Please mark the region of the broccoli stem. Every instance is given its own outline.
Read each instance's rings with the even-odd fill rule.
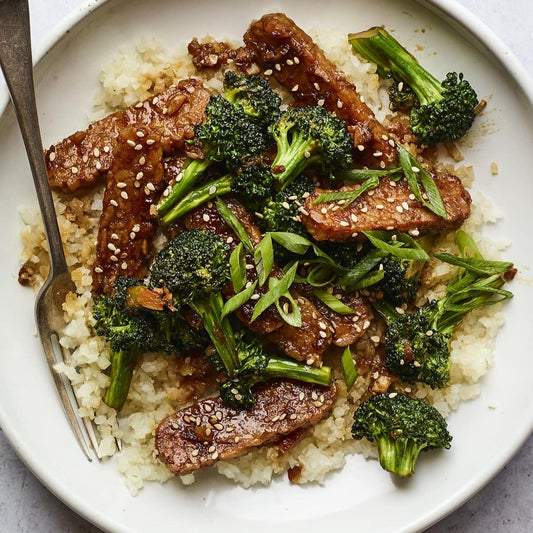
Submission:
[[[186,195],[193,186],[198,176],[202,174],[212,164],[212,160],[207,159],[191,159],[183,172],[181,179],[175,183],[168,195],[162,197],[157,205],[157,209],[160,217],[170,210],[178,202]]]
[[[229,375],[239,366],[235,336],[228,317],[220,319],[224,301],[221,292],[215,292],[205,299],[200,301],[189,304],[193,309],[202,319],[204,323],[204,327],[208,334],[214,347],[221,359]]]
[[[134,368],[139,355],[138,351],[122,350],[123,351],[112,352],[110,374],[110,383],[104,397],[104,402],[109,406],[118,410],[122,408],[126,400],[132,379]]]
[[[263,376],[261,376],[262,381],[276,377],[289,379],[293,379],[310,383],[328,386],[330,385],[330,368],[325,366],[321,367],[317,367],[301,364],[294,360],[274,356],[270,356]]]
[[[278,151],[275,159],[271,166],[274,178],[278,181],[281,186],[281,190],[285,189],[307,166],[314,162],[313,152],[317,145],[317,141],[304,133],[297,131],[290,138],[290,143],[288,137],[291,135],[290,128],[286,129],[274,135],[278,146]]]
[[[162,224],[166,226],[178,219],[197,207],[217,197],[231,192],[231,188],[234,178],[232,175],[229,174],[207,183],[191,191],[175,204],[161,219]]]
[[[421,451],[426,447],[426,443],[417,443],[414,439],[408,438],[401,438],[395,439],[389,436],[383,436],[375,440],[377,441],[379,462],[384,469],[401,477],[408,477],[414,474],[416,462]]]
[[[422,67],[413,55],[406,50],[401,44],[384,29],[378,26],[362,32],[349,34],[348,39],[354,51],[366,59],[376,64],[378,73],[382,77],[392,76],[398,82],[405,82],[416,95],[421,105],[426,105],[432,102],[439,102],[442,98],[442,83]]]

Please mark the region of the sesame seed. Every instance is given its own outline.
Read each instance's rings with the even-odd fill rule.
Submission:
[[[321,212],[322,214],[326,214],[327,212],[327,208],[323,207],[322,209],[321,207]]]
[[[97,170],[100,170],[102,166],[100,162],[98,161],[96,161],[95,166]]]
[[[229,237],[226,239],[226,243],[229,244],[233,243],[234,239],[234,238],[230,236],[231,237]]]
[[[297,417],[298,416],[294,413],[290,415],[289,418],[291,420],[295,420]]]
[[[272,69],[268,69],[266,70],[265,70],[263,74],[266,76],[271,76],[273,72]]]
[[[210,195],[214,195],[216,193],[217,189],[217,187],[215,186],[211,186],[208,191],[208,192]]]
[[[56,157],[56,153],[55,152],[51,152],[49,155],[49,161],[53,162],[54,161]]]
[[[254,265],[252,264],[246,264],[245,267],[246,270],[250,270],[254,269]]]
[[[153,145],[155,142],[155,140],[153,139],[148,139],[146,142],[147,145]]]
[[[300,401],[302,401],[303,400],[305,396],[303,392],[300,392],[299,397]]]
[[[306,364],[308,365],[312,365],[314,361],[312,357],[306,360]],[[303,393],[300,394],[302,394],[302,398],[300,399],[303,399]]]
[[[116,246],[112,243],[108,243],[107,247],[109,250],[114,251],[116,250]]]
[[[210,216],[206,213],[204,213],[202,217],[205,222],[209,222],[210,220]]]
[[[402,201],[402,206],[406,211],[409,210],[409,205],[408,203],[404,201],[403,203]]]
[[[118,203],[113,199],[111,201],[110,199],[110,204],[114,206],[114,207],[118,207]]]
[[[304,153],[304,155],[306,158],[310,158],[311,154],[307,149]]]
[[[293,60],[295,64],[299,64],[300,62],[299,58],[295,56],[293,59]]]
[[[397,313],[401,315],[405,314],[405,310],[401,307],[396,307],[395,309]]]
[[[354,238],[358,236],[358,232],[353,232],[351,235],[352,238]]]
[[[417,361],[415,360],[413,363],[413,364],[415,367],[419,367],[422,365]]]
[[[113,254],[110,258],[110,260],[114,262],[118,262],[118,258],[114,255]]]
[[[380,151],[375,151],[377,152],[374,152],[373,156],[376,157],[380,157],[384,154]]]
[[[139,129],[136,133],[137,137],[142,138],[145,136],[144,132],[143,132],[140,130]]]
[[[380,210],[384,209],[384,208],[383,204],[378,204],[377,203],[376,208]]]
[[[126,270],[127,268],[127,263],[124,261],[121,265],[122,270]]]
[[[402,206],[398,206],[400,205],[396,206],[396,211],[399,213],[403,213],[403,209]]]
[[[325,102],[325,99],[322,98],[318,100],[317,103],[318,106],[323,106]]]
[[[411,167],[413,172],[415,173],[419,173],[420,171],[421,170],[417,167],[413,166]]]
[[[433,336],[434,333],[433,330],[429,330],[427,331],[426,332],[426,336],[430,337]]]
[[[326,338],[327,337],[327,333],[324,331],[320,330],[319,332],[319,336],[322,338]]]
[[[307,216],[309,216],[309,212],[305,209],[303,207],[298,210],[304,215]]]
[[[213,460],[216,460],[217,459],[219,454],[218,453],[216,450],[212,455],[213,456],[211,456]]]
[[[314,401],[318,400],[318,396],[316,392],[314,390],[312,393],[312,398]]]
[[[319,321],[319,325],[320,329],[325,330],[327,329],[327,325],[322,321]]]
[[[260,297],[260,295],[258,294],[254,294],[249,298],[252,300],[258,300]]]
[[[320,89],[320,85],[316,82],[314,82],[314,87],[318,92]]]
[[[110,147],[106,145],[103,149],[105,153],[109,153],[110,151]]]
[[[352,221],[356,223],[357,221],[358,223],[358,216],[353,213],[351,213],[350,217]]]
[[[415,229],[413,229],[409,231],[410,235],[415,236],[415,237],[420,235],[420,234],[419,230]]]
[[[134,147],[135,147],[136,144],[133,140],[129,139],[126,141],[129,146]]]
[[[78,168],[75,166],[74,165],[71,169],[71,171],[73,174],[77,174],[78,172]]]
[[[130,240],[134,240],[136,236],[137,235],[133,232],[129,232],[131,233],[129,234]]]
[[[124,182],[118,182],[117,185],[118,188],[124,188],[128,185]]]
[[[281,71],[281,65],[278,63],[275,64],[275,68],[277,71]]]
[[[102,273],[103,271],[104,270],[100,267],[98,266],[94,268],[94,271],[97,273]]]
[[[404,82],[402,81],[401,80],[398,84],[398,91],[400,92],[402,91],[404,86]]]
[[[369,207],[365,206],[361,208],[361,212],[366,213],[368,212],[368,208]],[[371,192],[370,190],[369,192]]]
[[[191,455],[194,457],[198,456],[199,452],[199,451],[200,450],[196,449],[192,451]]]
[[[132,229],[132,231],[137,232],[141,231],[140,230],[140,226],[139,224],[135,224]]]
[[[340,226],[347,227],[349,226],[349,223],[345,221],[341,221],[340,224]]]
[[[238,436],[236,436],[234,440],[235,443],[238,443],[240,441],[240,437]]]
[[[289,210],[290,208],[290,204],[287,202],[285,200],[282,204],[282,207],[285,209]]]
[[[291,90],[293,92],[294,92],[298,91],[299,87],[299,85],[297,84],[293,86]]]
[[[389,394],[389,398],[391,398],[391,399],[396,397],[398,395],[396,394],[398,393],[394,392]]]
[[[379,336],[375,335],[373,336],[371,336],[371,340],[375,343],[379,343],[381,339],[380,338]]]
[[[363,324],[363,329],[368,329],[370,326],[370,322],[369,320],[365,320],[365,322]]]
[[[337,100],[337,108],[341,109],[343,106],[343,104],[341,100]]]
[[[128,199],[128,195],[126,191],[122,191],[120,194],[120,196],[124,199]]]

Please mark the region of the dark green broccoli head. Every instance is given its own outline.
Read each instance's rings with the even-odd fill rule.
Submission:
[[[414,106],[418,104],[418,98],[408,85],[403,82],[398,83],[393,79],[388,91],[389,93],[390,106],[393,111],[402,111],[407,112],[411,110]]]
[[[334,260],[337,265],[350,270],[354,268],[368,252],[371,246],[367,240],[366,242],[362,243],[349,242],[345,243],[337,242],[326,242],[322,245],[322,249]]]
[[[413,261],[399,258],[395,256],[390,255],[381,261],[381,267],[384,274],[383,278],[375,287],[383,292],[385,297],[395,305],[399,306],[407,302],[412,302],[416,297],[420,283],[419,270],[412,269]]]
[[[267,138],[261,126],[247,115],[241,106],[234,105],[220,95],[211,97],[205,111],[206,117],[204,122],[195,126],[195,138],[203,143],[206,155],[209,160],[225,162],[229,170],[233,170],[240,166],[246,158],[260,154],[266,147]]]
[[[179,355],[197,348],[204,347],[209,343],[209,337],[204,329],[197,329],[190,325],[184,317],[178,312],[166,309],[162,311],[152,311],[153,317],[156,327],[154,342],[156,349],[170,355]]]
[[[270,168],[263,164],[253,164],[237,169],[231,187],[232,192],[238,196],[241,201],[243,201],[248,208],[254,211],[260,210],[267,200],[271,197],[273,184],[273,177]]]
[[[286,187],[290,182],[300,175],[305,168],[312,164],[318,164],[331,175],[347,169],[352,161],[353,142],[344,122],[331,114],[321,106],[295,107],[283,112],[271,129],[278,150],[272,168],[274,176],[282,188]]]
[[[431,145],[441,142],[453,141],[463,136],[471,126],[474,120],[474,111],[479,102],[476,93],[469,83],[463,79],[463,75],[452,72],[448,73],[445,79],[441,82],[419,64],[415,57],[410,53],[391,35],[382,27],[374,27],[365,31],[352,34],[348,37],[354,51],[367,60],[376,64],[378,74],[384,78],[394,78],[391,97],[393,105],[402,104],[402,92],[407,91],[415,94],[420,106],[411,107],[410,120],[411,130],[423,144]],[[411,104],[411,94],[405,102]],[[398,91],[398,84],[402,84],[402,91]]]
[[[315,190],[315,185],[310,181],[303,177],[293,182],[285,189],[276,193],[272,199],[266,203],[262,211],[263,218],[259,222],[262,230],[272,232],[290,232],[299,234],[306,237],[308,234],[300,219],[300,209],[303,205],[306,198]]]
[[[278,118],[280,114],[280,110],[281,98],[270,86],[267,80],[264,80],[257,76],[246,76],[233,71],[226,71],[224,74],[224,95],[226,99],[232,103],[241,105],[245,113],[259,121],[262,126],[266,128]]]
[[[256,337],[241,334],[238,338],[237,348],[240,365],[232,374],[227,382],[221,385],[220,390],[220,394],[223,401],[228,405],[235,408],[248,410],[252,408],[255,402],[252,390],[253,385],[264,379],[263,375],[267,368],[268,362],[268,358],[265,354],[260,340]]]
[[[388,326],[385,338],[386,349],[385,360],[387,368],[398,375],[404,381],[411,384],[418,382],[427,383],[432,389],[443,388],[450,379],[450,357],[449,346],[450,334],[441,332],[435,328],[434,322],[437,311],[437,304],[435,303],[429,306],[419,308],[415,311],[403,314],[391,322]]]
[[[145,351],[150,351],[154,349],[154,341],[153,326],[149,318],[144,314],[125,305],[125,300],[128,286],[133,286],[134,281],[126,280],[119,282],[119,286],[116,296],[112,297],[101,295],[95,298],[94,303],[93,315],[95,322],[95,329],[98,335],[105,337],[113,351],[134,351],[138,353]]]
[[[352,427],[352,435],[354,439],[366,438],[371,441],[376,441],[381,466],[386,470],[403,477],[413,475],[420,451],[425,449],[436,448],[449,448],[452,438],[448,431],[446,422],[440,413],[422,399],[414,399],[402,394],[391,393],[373,396],[361,404],[354,414],[354,423]]]
[[[208,231],[200,229],[195,229],[190,231],[182,231],[163,248],[156,256],[150,270],[150,287],[167,288],[172,294],[177,304],[185,304],[205,298],[211,293],[218,291],[230,281],[228,256],[229,246],[216,235]]]
[[[469,83],[463,79],[463,74],[450,72],[442,83],[440,92],[436,94],[430,94],[426,99],[419,95],[420,106],[412,108],[410,115],[410,128],[423,144],[432,145],[442,142],[449,142],[463,137],[473,124],[475,117],[474,111],[479,102],[476,93]]]

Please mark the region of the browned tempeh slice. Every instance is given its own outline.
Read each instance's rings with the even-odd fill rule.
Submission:
[[[393,183],[388,179],[382,179],[377,188],[363,194],[345,209],[335,202],[331,203],[315,204],[314,202],[320,194],[331,191],[316,189],[306,201],[302,221],[315,240],[346,241],[365,238],[360,232],[370,230],[394,230],[419,233],[437,232],[458,227],[470,214],[471,197],[458,178],[446,173],[434,173],[433,177],[442,197],[448,215],[446,219],[438,216],[422,205],[412,194],[405,179]],[[338,191],[349,191],[361,186],[356,185],[351,187],[343,187]]]
[[[370,326],[373,315],[370,304],[366,298],[357,293],[348,293],[335,286],[333,293],[341,302],[354,311],[352,314],[341,314],[333,310],[329,307],[313,294],[313,287],[302,285],[305,289],[305,294],[311,300],[318,310],[330,323],[333,331],[333,336],[332,340],[333,344],[342,347],[348,346],[360,339]]]
[[[164,153],[184,149],[185,141],[194,137],[194,125],[202,121],[210,94],[199,81],[191,79],[181,81],[176,85],[172,86],[157,96],[131,107],[124,111],[114,113],[90,125],[86,130],[77,132],[49,148],[45,155],[50,186],[69,191],[73,191],[81,187],[88,187],[101,177],[105,176],[115,158],[114,153],[120,131],[128,126],[141,127],[158,136]]]
[[[95,263],[93,267],[93,294],[112,294],[116,277],[145,277],[149,258],[149,240],[155,231],[157,215],[150,210],[156,203],[164,186],[163,177],[162,149],[158,135],[151,134],[144,128],[129,127],[121,132],[116,148],[112,166],[108,173],[106,188],[100,220]]]
[[[227,460],[244,455],[256,447],[272,442],[276,442],[280,437],[300,428],[314,424],[326,416],[330,410],[336,397],[336,391],[333,386],[329,388],[295,381],[286,381],[276,380],[257,386],[254,390],[255,404],[250,411],[239,410],[228,407],[218,397],[206,399],[181,410],[164,419],[156,430],[155,445],[159,457],[174,474],[183,475],[212,466],[219,460]]]
[[[354,140],[354,145],[363,148],[363,152],[358,152],[367,165],[377,167],[382,162],[387,165],[396,160],[396,150],[389,142],[387,131],[377,120],[374,114],[362,100],[355,88],[325,55],[309,36],[282,12],[264,15],[260,20],[253,22],[244,36],[245,45],[255,54],[255,58],[264,72],[268,71],[281,84],[289,90],[296,100],[309,105],[322,105],[345,121]]]

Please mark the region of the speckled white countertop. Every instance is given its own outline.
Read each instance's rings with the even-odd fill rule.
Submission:
[[[429,533],[459,532],[476,533],[524,533],[533,531],[533,494],[530,477],[533,470],[533,436],[509,464],[478,494],[456,511],[428,530]],[[97,533],[101,531],[79,517],[46,489],[40,483],[16,456],[0,429],[0,533]],[[458,0],[458,2],[470,10],[499,36],[522,62],[531,75],[533,75],[532,35],[533,31],[533,0]],[[30,0],[32,24],[32,33],[34,44],[39,44],[61,19],[85,8],[89,2],[85,0]]]

